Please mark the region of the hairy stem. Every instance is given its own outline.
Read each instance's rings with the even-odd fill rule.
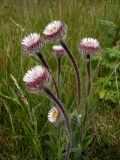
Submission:
[[[66,152],[66,159],[69,160],[70,159],[71,147],[71,130],[69,120],[66,112],[63,105],[62,104],[57,97],[54,96],[54,95],[49,88],[45,87],[43,88],[46,94],[51,98],[52,98],[52,99],[57,105],[59,107],[63,114],[66,126],[68,138],[68,140]]]
[[[78,69],[77,64],[72,54],[66,45],[62,40],[60,43],[66,51],[66,52],[68,56],[71,61],[75,71],[77,80],[77,90],[78,98],[77,96],[78,100],[78,108],[80,104],[80,96],[81,98],[80,91],[80,74]]]
[[[87,96],[90,94],[91,86],[91,68],[90,55],[87,55],[86,58],[86,64],[88,77],[88,83]]]
[[[61,57],[59,58],[57,58],[58,66],[58,89],[60,85],[61,72]]]
[[[93,79],[92,77],[92,82],[94,82],[97,78],[100,67],[101,59],[101,57],[98,63],[94,72]]]
[[[83,126],[84,126],[87,120],[88,113],[89,101],[88,103],[91,89],[91,68],[90,55],[88,55],[90,54],[86,55],[86,62],[87,74],[87,78],[88,76],[87,81],[87,98],[88,96],[87,104],[85,106],[85,116],[83,122]]]
[[[57,96],[59,99],[59,92],[56,81],[55,80],[53,73],[50,69],[49,65],[48,65],[43,56],[40,52],[37,52],[37,54],[39,58],[44,66],[45,67],[49,70],[51,71],[52,79],[54,87],[56,91]]]
[[[71,121],[75,122],[79,127],[80,131],[80,140],[79,138],[80,144],[82,144],[82,135],[81,137],[83,130],[82,126],[81,122],[80,122],[77,120],[72,118]]]

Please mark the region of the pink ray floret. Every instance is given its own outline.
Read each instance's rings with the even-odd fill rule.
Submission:
[[[38,65],[34,67],[27,71],[27,72],[23,78],[23,80],[25,83],[29,91],[34,91],[39,90],[43,87],[47,85],[48,85],[49,82],[51,78],[49,71],[45,68],[44,68],[41,66]]]

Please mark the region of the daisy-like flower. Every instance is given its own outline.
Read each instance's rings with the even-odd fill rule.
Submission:
[[[62,117],[62,113],[58,107],[54,107],[52,108],[51,108],[48,114],[48,120],[52,123],[58,123]]]
[[[35,53],[39,52],[39,49],[43,47],[44,43],[43,40],[38,33],[32,33],[28,36],[25,36],[22,41],[21,44],[22,45],[24,54],[29,55],[33,55]]]
[[[24,75],[23,80],[25,82],[26,86],[29,91],[37,91],[41,89],[43,89],[41,88],[49,84],[51,77],[49,71],[45,68],[44,68],[41,66],[38,65],[32,68]]]
[[[44,36],[44,39],[47,41],[59,41],[64,39],[66,35],[67,30],[67,26],[60,21],[59,20],[55,20],[57,21],[54,21],[48,24],[43,32]]]
[[[100,45],[98,40],[97,39],[89,38],[83,38],[78,47],[79,47],[79,50],[84,53],[90,55],[98,53],[100,50]]]
[[[63,47],[60,45],[56,46],[53,46],[53,54],[58,58],[60,58],[63,54],[64,56],[65,51]]]

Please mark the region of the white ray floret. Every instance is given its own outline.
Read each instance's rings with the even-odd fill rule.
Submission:
[[[43,32],[45,40],[49,40],[47,41],[53,40],[57,40],[57,41],[65,38],[66,33],[67,29],[67,26],[60,21],[59,20],[55,20],[57,21],[54,21],[50,23],[46,26],[44,31]]]
[[[100,45],[98,40],[93,38],[83,38],[78,47],[79,47],[80,51],[87,54],[94,54],[99,52],[100,50]]]
[[[61,21],[54,21],[48,24],[43,32],[45,35],[50,35],[56,33],[57,30],[58,32],[58,30],[62,25]]]
[[[21,43],[21,44],[23,48],[24,53],[28,55],[30,55],[39,51],[40,48],[42,48],[44,43],[43,44],[43,40],[38,33],[32,33],[29,35],[24,37]]]
[[[64,48],[60,45],[55,45],[54,47],[53,45],[53,50],[57,50],[56,51],[58,50],[59,51],[63,50],[61,51],[64,51]]]
[[[60,57],[65,54],[65,52],[64,48],[60,45],[57,45],[53,46],[53,54],[57,57],[59,58]]]
[[[48,120],[52,123],[54,123],[59,122],[62,117],[62,112],[56,107],[52,107],[54,108],[51,108],[48,114]]]
[[[41,66],[38,65],[34,67],[27,71],[27,72],[23,78],[23,80],[26,84],[27,88],[31,91],[37,90],[42,88],[44,86],[48,84],[50,80],[50,75],[49,71],[45,68],[44,68]]]

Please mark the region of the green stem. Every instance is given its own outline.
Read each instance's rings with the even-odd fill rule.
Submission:
[[[94,82],[97,78],[98,74],[101,61],[101,57],[98,63],[94,72],[93,79],[92,77],[92,82]]]
[[[86,63],[87,69],[88,79],[88,83],[87,96],[89,96],[91,87],[91,66],[90,55],[87,55],[86,58]]]
[[[88,53],[86,56],[86,62],[87,74],[87,78],[88,76],[87,81],[87,100],[88,98],[87,103],[85,106],[85,116],[83,122],[83,126],[84,126],[87,120],[88,114],[89,100],[90,93],[91,89],[91,67],[90,56]]]
[[[80,74],[78,69],[77,64],[72,54],[65,43],[62,41],[60,43],[65,50],[68,56],[71,61],[76,74],[77,84],[77,90],[78,98],[77,96],[78,100],[78,108],[80,104],[80,97],[81,99],[80,90]]]
[[[57,58],[58,64],[58,88],[59,88],[61,81],[60,83],[61,73],[61,57],[59,58]]]
[[[83,128],[81,122],[80,122],[77,120],[72,118],[71,120],[79,126],[80,132],[80,139],[79,140],[81,145],[82,143],[82,135],[81,137],[83,130]]]
[[[43,89],[47,95],[51,98],[52,98],[52,99],[57,105],[59,107],[63,114],[66,126],[67,131],[66,129],[67,132],[68,138],[67,136],[68,140],[66,152],[66,160],[69,160],[70,159],[71,147],[71,129],[68,117],[63,105],[62,104],[57,97],[54,96],[54,95],[49,88],[45,87]]]

